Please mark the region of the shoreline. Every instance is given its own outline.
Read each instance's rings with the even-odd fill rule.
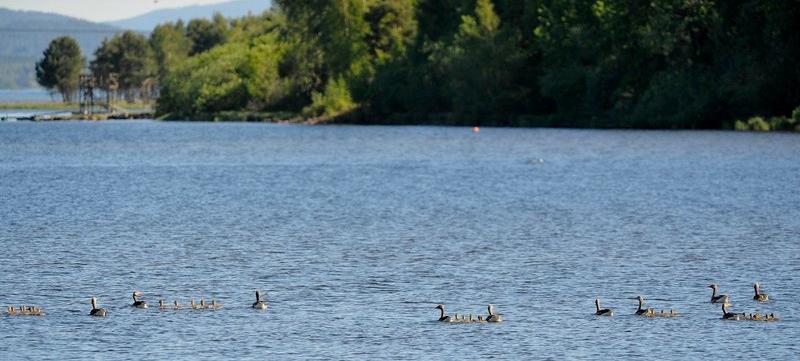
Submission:
[[[451,113],[425,114],[391,114],[379,119],[359,112],[351,112],[329,116],[307,117],[295,112],[285,111],[223,111],[182,117],[169,113],[159,115],[143,103],[123,103],[119,107],[121,111],[113,114],[101,113],[86,115],[78,113],[79,107],[77,103],[41,102],[9,102],[0,104],[0,114],[3,110],[26,111],[47,111],[60,112],[58,116],[36,115],[15,118],[19,120],[52,121],[137,119],[150,119],[158,121],[207,122],[256,122],[280,124],[319,125],[329,124],[352,125],[439,126],[536,128],[647,130],[710,130],[800,133],[800,124],[794,124],[791,118],[771,118],[775,122],[789,122],[793,127],[771,127],[763,118],[755,117],[747,121],[737,121],[725,123],[720,128],[639,127],[621,125],[599,117],[579,117],[572,118],[552,115],[495,115],[477,123],[461,121],[457,116]],[[68,117],[63,114],[72,113]],[[757,122],[752,121],[757,118]]]

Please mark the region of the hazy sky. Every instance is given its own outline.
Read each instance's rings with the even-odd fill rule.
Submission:
[[[124,19],[154,10],[184,6],[225,2],[225,0],[0,0],[0,6],[17,10],[31,10],[57,13],[95,21],[104,21]]]

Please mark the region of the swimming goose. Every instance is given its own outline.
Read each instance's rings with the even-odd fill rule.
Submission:
[[[447,322],[451,322],[451,317],[445,315],[445,312],[443,304],[440,304],[435,307],[435,308],[440,310],[440,316],[438,320],[438,321]]]
[[[176,310],[177,310],[181,309],[181,305],[179,304],[177,300],[174,300],[174,305],[173,309]]]
[[[485,322],[485,321],[482,315],[478,315],[477,318],[478,318],[477,322],[481,323]]]
[[[6,311],[9,316],[13,316],[17,314],[17,313],[13,306],[9,305],[8,307],[7,305]]]
[[[92,297],[91,300],[92,310],[90,311],[90,315],[93,316],[103,317],[107,316],[107,312],[106,309],[102,308],[97,308],[96,297]]]
[[[36,306],[29,306],[29,310],[28,315],[37,316],[43,316],[45,315],[43,311],[41,309]]]
[[[494,314],[493,310],[494,306],[490,303],[487,307],[488,311],[488,315],[486,319],[487,322],[502,322],[502,315],[500,314]]]
[[[223,307],[222,304],[218,304],[215,299],[216,298],[212,298],[211,304],[207,307],[212,310],[217,310]]]
[[[251,307],[255,309],[260,309],[262,310],[267,309],[268,306],[266,302],[261,300],[260,295],[260,293],[257,289],[255,292],[256,300],[252,305]]]
[[[710,284],[708,287],[712,289],[711,303],[728,303],[729,298],[728,295],[724,294],[717,295],[718,289],[718,285],[714,284]]]
[[[144,309],[144,308],[148,308],[146,301],[138,300],[138,296],[142,294],[138,291],[134,291],[132,295],[133,301],[134,301],[131,306]]]
[[[159,310],[163,310],[167,309],[167,307],[164,303],[163,299],[159,299]]]
[[[639,302],[638,307],[635,313],[635,315],[643,315],[647,316],[651,313],[650,309],[645,309],[643,308],[644,304],[644,300],[642,296],[640,294],[638,297],[637,295],[638,304]]]
[[[760,287],[758,283],[756,283],[752,286],[754,287],[755,294],[752,298],[757,301],[762,302],[768,301],[768,294],[764,293],[760,293],[759,287]]]
[[[723,314],[722,319],[729,320],[739,320],[741,319],[741,315],[735,313],[727,312],[727,308],[726,310],[727,305],[726,303],[722,303],[722,310]]]
[[[204,298],[201,298],[200,301],[198,309],[206,309],[207,307],[207,305],[205,303]]]
[[[600,303],[599,299],[595,299],[596,311],[596,315],[611,316],[613,316],[613,310],[611,309],[601,309],[600,307]]]

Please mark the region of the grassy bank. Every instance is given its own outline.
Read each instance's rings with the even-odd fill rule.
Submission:
[[[210,113],[194,114],[190,116],[185,116],[169,113],[160,115],[156,118],[159,120],[172,121],[202,121],[225,122],[260,122],[283,123],[303,123],[307,122],[296,113],[290,112],[270,112],[248,111],[243,110],[241,111],[225,111]]]
[[[77,111],[79,107],[78,103],[45,102],[9,102],[7,103],[0,103],[0,109],[8,110],[9,109],[41,110],[72,110]]]
[[[63,102],[55,102],[44,101],[40,102],[12,102],[0,103],[0,110],[18,109],[33,110],[55,110],[78,111],[80,106],[78,102],[71,102],[67,103]],[[152,105],[144,102],[119,102],[114,105],[120,112],[144,111],[148,111],[152,109]]]

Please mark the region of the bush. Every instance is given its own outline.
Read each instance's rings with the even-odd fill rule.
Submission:
[[[734,129],[738,131],[749,131],[750,129],[747,123],[743,121],[739,120],[736,120],[735,123]]]
[[[356,107],[346,83],[341,77],[334,80],[329,80],[322,94],[317,92],[312,93],[312,104],[303,110],[304,116],[334,116],[351,110]]]
[[[164,80],[161,89],[161,95],[158,101],[157,110],[159,114],[171,113],[177,117],[190,117],[195,114],[210,113],[228,110],[236,110],[244,108],[249,98],[246,80],[249,48],[240,44],[228,44],[211,50],[191,58],[175,67]]]
[[[763,117],[757,116],[756,117],[752,117],[748,120],[747,124],[750,130],[757,131],[769,131],[770,129],[770,125]]]

